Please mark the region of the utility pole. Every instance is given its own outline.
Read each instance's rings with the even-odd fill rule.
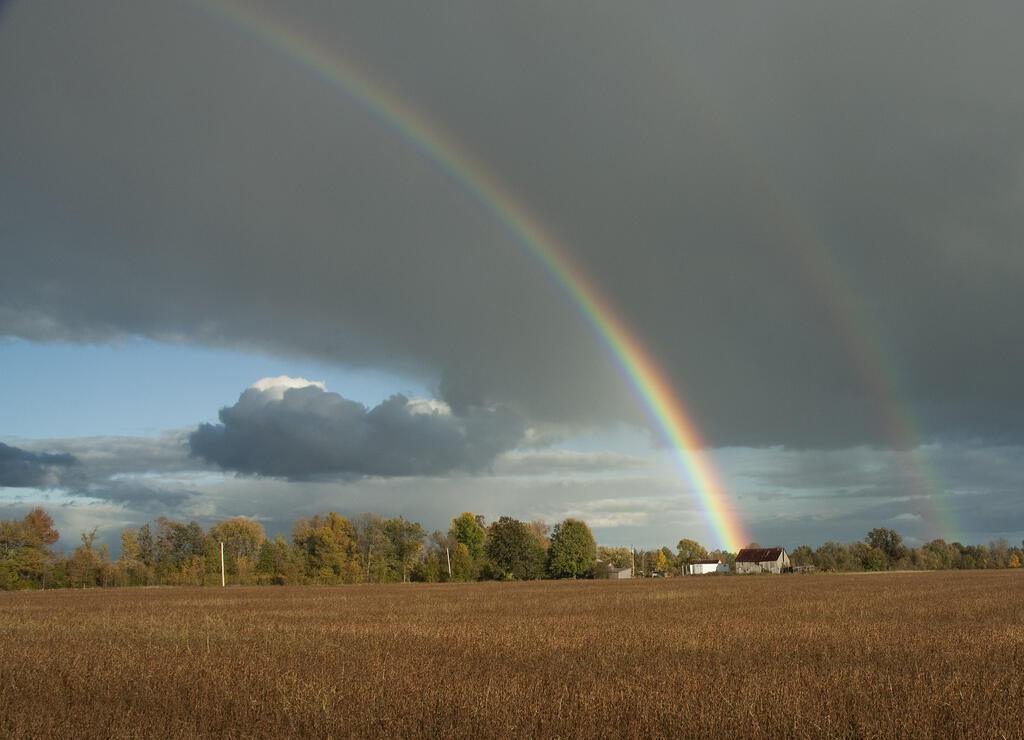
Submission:
[[[446,547],[446,555],[449,578],[449,581],[451,581],[452,575],[449,549],[450,548]]]
[[[220,543],[220,555],[221,573],[222,587],[225,587],[225,575],[224,552],[224,544],[222,540]]]

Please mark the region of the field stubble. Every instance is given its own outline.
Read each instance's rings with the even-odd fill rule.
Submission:
[[[1021,737],[1024,729],[1024,573],[1002,572],[679,578],[660,581],[496,583],[388,586],[124,589],[0,594],[0,735],[11,737],[68,736],[583,736],[587,737],[774,736],[948,736]]]

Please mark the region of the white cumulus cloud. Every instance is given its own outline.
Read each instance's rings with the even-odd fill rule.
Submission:
[[[266,377],[252,383],[249,387],[268,395],[274,400],[282,400],[286,390],[314,386],[324,391],[327,390],[324,381],[311,381],[301,377],[297,378],[282,375],[275,377]]]

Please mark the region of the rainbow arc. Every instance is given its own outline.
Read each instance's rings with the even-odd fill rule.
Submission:
[[[360,70],[336,50],[254,6],[207,0],[193,0],[193,4],[299,65],[352,100],[444,172],[512,234],[558,284],[621,367],[655,425],[670,445],[681,472],[694,488],[710,532],[717,545],[736,552],[748,539],[724,486],[707,455],[698,427],[679,393],[615,307],[610,304],[524,204],[512,196],[503,185],[451,139],[410,106]]]

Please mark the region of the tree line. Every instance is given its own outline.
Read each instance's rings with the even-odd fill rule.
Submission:
[[[845,544],[829,540],[815,549],[802,544],[788,553],[792,566],[829,572],[853,572],[899,570],[993,569],[1018,568],[1024,565],[1024,540],[1019,547],[1010,545],[1004,537],[983,545],[964,545],[958,542],[947,543],[944,539],[934,539],[917,548],[905,547],[901,535],[892,529],[881,527],[870,530],[863,540]],[[635,564],[635,570],[640,575],[685,573],[685,567],[696,560],[711,559],[732,565],[737,553],[718,550],[709,552],[695,540],[682,539],[674,553],[668,546],[657,550],[633,552],[625,548],[599,548],[599,555],[617,565]],[[747,548],[762,548],[761,544],[752,541]]]
[[[488,525],[483,517],[467,511],[452,519],[449,531],[427,533],[420,523],[368,513],[349,518],[334,512],[294,521],[290,537],[279,534],[270,539],[259,522],[243,516],[219,521],[205,530],[196,522],[177,522],[164,517],[120,532],[121,552],[115,560],[106,544],[96,545],[97,530],[82,533],[81,542],[69,555],[52,550],[59,537],[51,517],[41,508],[35,508],[21,520],[0,520],[0,589],[168,585],[212,585],[221,583],[221,542],[226,582],[233,584],[258,585],[389,583],[412,581],[429,582],[591,577],[595,570],[597,548],[590,528],[582,521],[569,518],[552,527],[542,522],[523,522],[504,515]]]
[[[1005,538],[998,538],[987,545],[964,545],[958,542],[947,543],[944,539],[934,539],[917,548],[903,546],[901,535],[891,529],[882,527],[871,530],[862,541],[846,544],[827,542],[814,550],[803,544],[789,553],[793,566],[814,566],[818,570],[833,571],[934,570],[957,569],[987,569],[1020,568],[1024,563],[1024,540],[1019,547],[1010,545]]]
[[[505,515],[488,525],[483,517],[466,511],[451,520],[448,531],[427,533],[419,523],[367,513],[349,518],[333,512],[295,520],[290,536],[268,537],[260,523],[244,516],[221,520],[205,530],[195,521],[184,523],[162,518],[121,532],[121,553],[115,560],[106,544],[96,545],[96,529],[81,534],[81,542],[69,555],[52,549],[60,537],[49,514],[36,507],[20,520],[0,520],[0,590],[40,588],[219,584],[221,576],[221,542],[226,580],[230,584],[267,585],[386,583],[603,577],[612,568],[630,567],[637,576],[680,575],[694,560],[715,559],[731,564],[737,554],[719,550],[709,552],[694,539],[681,539],[676,547],[650,550],[598,547],[586,522],[569,518],[552,527],[542,521],[523,522]],[[885,527],[871,530],[863,541],[846,544],[828,542],[813,550],[804,544],[790,553],[792,565],[827,571],[856,571],[898,569],[1017,568],[1024,562],[1024,547],[1012,547],[1003,539],[977,546],[934,540],[916,549],[903,546],[901,535]]]

